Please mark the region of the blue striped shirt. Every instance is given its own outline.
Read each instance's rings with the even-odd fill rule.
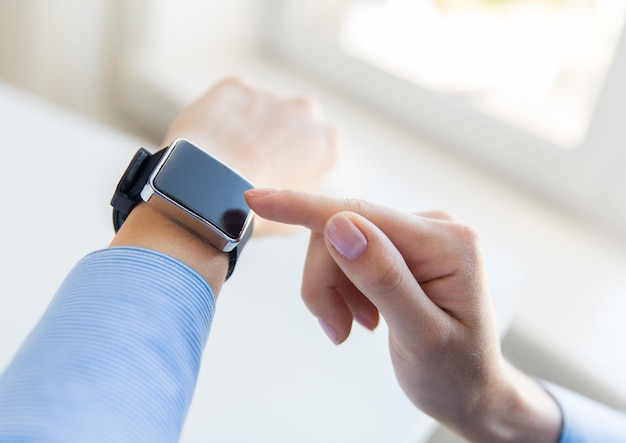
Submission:
[[[0,442],[152,442],[177,442],[195,388],[202,352],[208,336],[215,307],[215,300],[210,287],[197,273],[182,263],[162,254],[136,248],[110,248],[90,254],[78,263],[62,284],[44,315],[0,378]]]
[[[60,442],[67,443],[114,442],[153,443],[178,441],[197,380],[202,351],[207,340],[215,308],[215,299],[211,289],[197,273],[182,263],[163,254],[136,248],[109,248],[89,254],[74,267],[61,286],[44,315],[0,378],[0,442]],[[560,443],[626,442],[626,415],[554,385],[545,384],[559,404],[565,420]]]

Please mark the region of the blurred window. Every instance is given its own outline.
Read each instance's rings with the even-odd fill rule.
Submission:
[[[622,30],[626,16],[626,0],[267,0],[268,10],[264,37],[265,49],[284,62],[324,80],[347,95],[429,139],[438,147],[466,157],[531,193],[622,234],[626,234],[626,174],[622,173],[626,158],[626,127],[622,119],[626,112],[626,33]]]
[[[456,95],[476,108],[550,140],[562,147],[576,146],[584,137],[599,89],[611,62],[624,20],[626,0],[430,0],[405,0],[365,1],[349,2],[336,12],[339,17],[336,38],[341,48],[347,53],[392,74],[434,91]]]
[[[626,235],[626,174],[622,173],[626,158],[626,34],[623,30],[626,13],[626,0],[238,0],[229,2],[186,0],[130,1],[125,40],[131,43],[123,55],[122,96],[152,99],[163,89],[164,105],[146,108],[144,100],[137,100],[133,113],[161,128],[172,115],[160,111],[175,97],[200,84],[205,85],[207,68],[219,66],[221,58],[256,56],[258,51],[318,79],[360,103],[432,141],[434,146],[468,158],[529,192]]]

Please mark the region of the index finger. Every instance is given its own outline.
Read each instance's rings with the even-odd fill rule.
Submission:
[[[350,211],[365,217],[376,224],[388,224],[392,220],[396,223],[404,220],[413,224],[415,217],[371,202],[354,198],[337,198],[291,190],[278,190],[262,188],[249,190],[245,194],[246,201],[254,212],[262,218],[282,223],[300,225],[305,227],[315,232],[323,232],[327,220],[335,214],[344,211]]]
[[[363,216],[383,231],[399,251],[420,283],[452,275],[460,269],[468,268],[466,261],[473,255],[469,253],[477,249],[477,243],[472,231],[463,225],[451,221],[424,217],[399,211],[377,204],[357,199],[338,198],[289,190],[261,189],[246,191],[246,199],[251,208],[261,217],[281,223],[302,225],[314,232],[323,233],[327,221],[334,215],[340,212],[347,211]]]

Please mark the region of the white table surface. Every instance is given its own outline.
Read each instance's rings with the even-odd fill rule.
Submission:
[[[339,348],[331,344],[299,298],[300,279],[307,239],[303,233],[294,237],[250,241],[238,266],[238,271],[223,289],[201,369],[198,385],[182,438],[183,442],[351,442],[371,443],[420,441],[432,431],[434,422],[415,410],[397,387],[387,353],[385,325],[373,334],[357,326],[350,340]],[[2,130],[0,185],[4,195],[0,236],[0,369],[4,368],[43,312],[65,275],[83,255],[107,245],[112,237],[111,211],[108,203],[117,180],[141,141],[49,105],[0,83],[0,119]]]
[[[522,333],[532,347],[550,355],[610,389],[617,397],[626,398],[626,355],[620,343],[626,333],[626,246],[621,242],[534,199],[437,148],[363,108],[298,77],[255,60],[250,63],[226,65],[212,73],[186,68],[192,75],[186,83],[172,83],[172,76],[157,63],[141,63],[152,78],[140,72],[128,92],[164,90],[173,94],[164,101],[187,101],[223,74],[239,73],[258,83],[286,93],[309,91],[320,97],[331,118],[345,130],[346,148],[326,187],[329,192],[366,198],[406,210],[444,209],[475,228],[481,234],[491,289],[503,334],[510,327]],[[357,326],[350,341],[335,349],[300,302],[298,286],[307,238],[301,235],[293,238],[256,240],[248,246],[235,275],[222,292],[194,400],[183,435],[183,442],[418,442],[430,432],[433,423],[414,410],[396,386],[388,359],[384,327],[372,334]],[[6,192],[0,243],[0,367],[5,365],[44,309],[59,283],[75,262],[87,252],[106,245],[112,235],[108,202],[113,186],[140,141],[49,106],[3,87],[0,91],[0,120],[3,131],[0,183]],[[71,194],[64,202],[54,201],[54,195]],[[27,174],[22,165],[33,163]]]

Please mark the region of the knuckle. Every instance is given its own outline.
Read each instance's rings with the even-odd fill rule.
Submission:
[[[463,263],[463,268],[471,275],[477,274],[480,267],[481,260],[480,249],[480,238],[475,230],[465,225],[459,224],[455,224],[453,227],[452,234],[456,240],[458,249],[458,259]]]
[[[214,90],[218,91],[235,90],[245,91],[249,92],[252,91],[252,87],[242,77],[236,76],[228,76],[220,81],[215,85]]]
[[[382,268],[382,271],[375,277],[371,283],[371,289],[380,295],[388,295],[396,293],[403,284],[404,276],[400,263],[393,260],[388,260]]]
[[[234,75],[225,78],[221,81],[220,81],[219,85],[230,86],[241,86],[245,85],[245,82],[241,77]]]
[[[320,104],[318,100],[310,96],[306,95],[300,95],[292,99],[292,103],[298,107],[304,110],[309,111],[315,111],[320,108]]]
[[[362,215],[368,214],[372,212],[374,206],[371,202],[358,198],[345,198],[342,202],[344,208],[349,211]]]
[[[477,247],[479,241],[479,237],[476,231],[467,225],[456,223],[451,226],[451,234],[456,238],[459,243],[466,245],[473,248]]]

